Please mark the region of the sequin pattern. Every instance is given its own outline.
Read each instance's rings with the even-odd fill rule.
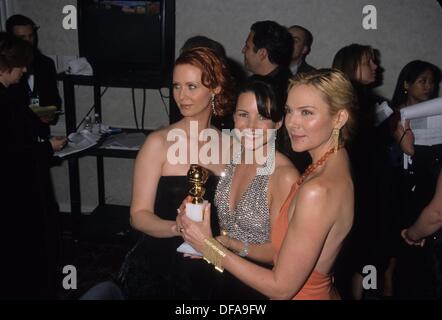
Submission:
[[[240,153],[235,156],[231,163],[226,166],[225,174],[220,180],[217,187],[214,200],[218,210],[218,217],[221,230],[227,231],[230,237],[253,244],[260,244],[270,241],[270,213],[267,195],[268,193],[268,184],[274,160],[274,152],[270,152],[270,154],[266,161],[265,168],[265,174],[255,176],[252,180],[236,206],[231,213],[229,209],[231,185],[237,162],[239,163],[238,159],[241,155]]]

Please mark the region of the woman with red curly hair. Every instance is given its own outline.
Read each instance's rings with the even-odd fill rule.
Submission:
[[[217,281],[201,267],[202,263],[185,259],[175,251],[182,242],[181,233],[177,228],[176,214],[181,201],[188,193],[189,187],[187,175],[192,159],[192,143],[198,145],[198,155],[205,142],[196,141],[203,130],[210,128],[217,131],[221,142],[221,132],[211,125],[211,118],[224,115],[231,112],[235,100],[234,85],[225,61],[210,49],[200,47],[183,52],[176,60],[173,75],[173,96],[183,118],[174,124],[151,133],[147,138],[138,155],[135,163],[131,209],[131,225],[143,234],[142,238],[126,259],[120,278],[125,297],[129,299],[190,298],[209,298],[211,293],[206,283]],[[208,164],[201,163],[201,157],[196,157],[198,164],[203,166],[212,173],[207,181],[205,199],[211,199],[217,183],[217,178],[225,168],[221,158]],[[184,161],[174,161],[169,152],[178,141],[185,154]],[[171,142],[170,136],[173,132],[178,133]],[[191,131],[193,127],[197,129],[197,137]]]
[[[196,163],[208,169],[211,173],[205,186],[206,190],[204,198],[211,201],[220,175],[225,165],[221,158],[211,157],[211,161],[204,161],[201,156],[205,154],[203,147],[213,146],[213,150],[221,146],[214,144],[215,140],[221,141],[221,132],[211,125],[212,117],[222,116],[231,112],[236,98],[234,84],[225,61],[209,48],[197,47],[183,52],[176,60],[173,75],[173,97],[182,115],[182,119],[168,126],[150,133],[139,152],[135,162],[130,217],[131,225],[142,234],[135,247],[127,254],[116,283],[100,284],[81,298],[87,299],[207,299],[211,297],[218,277],[208,270],[203,262],[185,258],[175,250],[183,243],[177,217],[177,211],[183,198],[188,195],[189,187],[187,173],[191,164]],[[208,130],[218,137],[208,141],[201,141],[200,134]],[[215,229],[217,225],[215,212],[213,219]],[[220,157],[223,152],[216,152]]]

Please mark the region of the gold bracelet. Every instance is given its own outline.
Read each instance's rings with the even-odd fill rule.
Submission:
[[[220,272],[223,272],[224,268],[222,262],[223,262],[223,258],[226,256],[226,252],[224,251],[224,247],[217,241],[213,238],[209,238],[204,240],[205,246],[203,250],[203,256],[204,260],[210,264],[213,264],[216,270]]]

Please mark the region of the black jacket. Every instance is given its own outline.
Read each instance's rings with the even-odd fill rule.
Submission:
[[[308,64],[307,64],[305,60],[303,60],[301,64],[298,68],[297,73],[307,73],[316,70],[315,68]]]
[[[28,67],[28,72],[23,76],[18,84],[12,85],[8,89],[11,95],[13,95],[15,101],[22,105],[28,106],[31,98],[39,98],[39,105],[43,107],[46,106],[56,106],[60,111],[62,102],[58,91],[55,65],[51,58],[44,55],[38,50],[34,50],[34,59],[32,65]],[[41,123],[41,129],[45,130],[44,135],[47,138],[50,134],[50,129],[48,124]],[[34,77],[34,85],[32,89],[29,86],[28,80],[31,73]],[[50,124],[55,124],[58,119],[56,119]]]
[[[33,63],[30,67],[27,74],[22,77],[21,82],[30,93],[38,94],[40,102],[40,106],[56,106],[59,110],[61,107],[61,99],[57,87],[56,70],[55,65],[52,59],[44,55],[39,50],[34,50],[34,59]],[[28,83],[28,78],[31,73],[34,75],[34,90],[31,92]]]
[[[49,162],[53,153],[50,142],[38,142],[40,121],[28,107],[21,104],[10,95],[10,91],[0,84],[0,107],[3,117],[3,124],[0,128],[2,140],[2,152],[1,179],[2,189],[0,206],[1,210],[1,224],[4,228],[0,234],[0,249],[2,260],[0,267],[0,298],[50,298],[52,290],[55,271],[53,267],[54,254],[51,250],[52,243],[50,226],[54,220],[49,205],[53,199],[49,188]]]

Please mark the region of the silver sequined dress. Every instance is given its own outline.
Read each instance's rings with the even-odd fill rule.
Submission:
[[[232,160],[226,167],[225,174],[220,180],[217,187],[214,199],[216,205],[218,209],[218,216],[220,229],[227,231],[229,236],[235,239],[252,244],[262,244],[270,241],[270,213],[268,201],[268,184],[274,160],[274,152],[270,152],[263,169],[263,174],[254,176],[241,198],[231,213],[229,209],[231,186],[235,169],[241,155],[241,153],[237,153]]]

